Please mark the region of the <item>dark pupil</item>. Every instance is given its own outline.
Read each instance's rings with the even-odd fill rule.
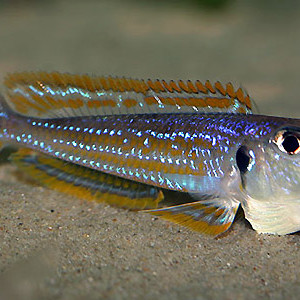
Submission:
[[[282,143],[282,145],[286,152],[291,153],[291,154],[297,151],[299,147],[299,142],[297,137],[293,135],[287,135]]]
[[[239,148],[236,154],[236,159],[237,165],[241,173],[245,173],[247,170],[248,164],[249,166],[250,158],[247,149],[245,146],[243,146]]]

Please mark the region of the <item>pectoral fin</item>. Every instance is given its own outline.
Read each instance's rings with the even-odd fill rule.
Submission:
[[[219,235],[229,229],[234,220],[239,204],[238,202],[228,199],[213,198],[215,199],[199,201],[191,203],[159,209],[149,210],[144,211],[151,214],[173,222],[196,231],[215,236]]]

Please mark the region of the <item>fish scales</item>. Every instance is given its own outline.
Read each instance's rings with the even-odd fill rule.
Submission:
[[[196,188],[193,178],[206,176],[215,177],[222,177],[226,170],[228,161],[236,156],[234,150],[242,137],[259,138],[271,132],[272,128],[278,126],[279,122],[276,118],[265,120],[260,117],[252,116],[245,119],[243,115],[210,114],[206,115],[196,114],[162,114],[150,115],[129,115],[82,118],[65,118],[44,120],[21,117],[6,119],[2,122],[0,138],[41,151],[55,157],[101,171],[136,181],[169,189],[195,193]],[[192,180],[188,183],[187,173]]]

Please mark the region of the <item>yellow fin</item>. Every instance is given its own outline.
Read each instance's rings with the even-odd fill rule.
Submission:
[[[200,201],[159,209],[147,210],[143,211],[156,216],[173,222],[193,230],[210,235],[217,236],[223,233],[229,229],[233,222],[239,205],[240,204],[232,200],[224,200],[217,198],[213,199]]]
[[[149,208],[157,208],[159,202],[163,200],[163,192],[154,187],[124,179],[60,160],[25,148],[21,148],[11,156],[12,161],[23,171],[41,184],[64,193],[88,200],[94,200],[100,202],[105,202],[114,206],[135,210]]]
[[[252,101],[247,93],[241,88],[234,88],[231,83],[222,84],[218,81],[214,83],[209,81],[203,83],[199,81],[186,81],[144,80],[116,77],[100,77],[84,75],[73,75],[65,73],[25,72],[6,75],[4,83],[6,87],[6,100],[9,107],[18,113],[26,116],[43,118],[110,115],[131,114],[162,113],[214,113],[218,112],[235,113],[252,113]]]

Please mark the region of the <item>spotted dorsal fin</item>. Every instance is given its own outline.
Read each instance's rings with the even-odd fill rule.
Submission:
[[[100,77],[84,75],[73,75],[65,73],[26,72],[9,74],[4,81],[6,88],[6,100],[9,107],[18,113],[26,116],[43,118],[84,116],[159,113],[190,113],[194,112],[205,113],[223,112],[232,113],[252,113],[252,102],[248,94],[241,88],[235,89],[231,83],[223,85],[219,82],[212,83],[208,81],[203,83],[199,81],[189,81],[141,80],[117,77]]]
[[[210,235],[217,236],[223,233],[229,229],[233,222],[238,208],[240,204],[233,200],[227,199],[225,200],[218,198],[200,201],[174,206],[158,209],[148,210],[144,211],[156,216],[178,224],[193,230]]]

